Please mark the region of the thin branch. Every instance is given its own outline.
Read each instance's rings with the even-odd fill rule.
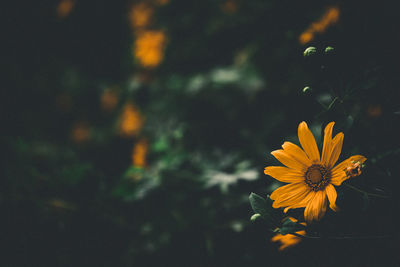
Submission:
[[[347,185],[347,187],[364,194],[368,194],[366,195],[371,196],[382,198],[391,198],[391,196],[376,194],[367,192],[362,190],[358,188],[348,184],[344,184],[346,187]]]
[[[314,236],[302,235],[295,233],[289,233],[291,234],[298,237],[302,238],[313,239],[353,239],[374,239],[389,238],[393,237],[393,235],[367,236],[322,236],[324,237],[318,236]]]

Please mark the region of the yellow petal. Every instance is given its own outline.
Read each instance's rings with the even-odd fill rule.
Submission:
[[[293,158],[286,152],[284,150],[280,149],[281,150],[276,150],[271,152],[272,155],[283,164],[288,167],[295,170],[304,171],[305,167],[304,165]]]
[[[301,148],[294,144],[290,142],[283,142],[285,143],[281,146],[284,150],[286,152],[293,158],[304,165],[306,167],[308,167],[313,164],[312,163],[305,153]]]
[[[316,192],[309,190],[307,194],[302,200],[295,204],[289,206],[284,209],[284,213],[285,213],[290,209],[292,209],[306,207],[308,204],[313,198]]]
[[[293,189],[292,191],[287,193],[283,194],[276,198],[272,205],[273,208],[288,207],[286,206],[294,205],[300,202],[306,197],[309,192],[309,190],[306,185],[304,185]]]
[[[326,166],[330,168],[334,166],[334,165],[337,161],[340,155],[342,148],[344,135],[343,133],[339,133],[333,138],[332,143],[332,148],[330,156],[328,156],[329,158],[329,162]]]
[[[321,160],[324,165],[328,165],[329,161],[329,157],[331,153],[332,134],[333,127],[335,123],[334,122],[330,122],[325,128],[324,133],[324,141],[323,145],[322,156]]]
[[[304,182],[299,182],[301,183],[293,183],[286,185],[280,187],[273,191],[270,197],[273,200],[275,200],[284,194],[293,192],[293,191],[305,186]]]
[[[320,160],[320,156],[316,142],[314,137],[312,133],[309,129],[306,123],[304,121],[299,124],[298,131],[298,136],[302,147],[308,156],[309,159],[313,162],[319,162]]]
[[[304,174],[301,172],[295,170],[280,166],[270,166],[265,168],[264,173],[271,176],[277,180],[283,182],[289,183],[293,183],[300,182],[304,180]]]
[[[340,209],[335,204],[337,197],[337,193],[333,185],[329,184],[328,184],[325,189],[325,192],[327,196],[330,203],[330,205],[329,207],[336,212]]]
[[[305,209],[304,214],[304,216],[307,222],[310,223],[313,221],[320,220],[324,215],[326,211],[326,197],[325,192],[321,190],[316,192],[313,198],[308,204]]]

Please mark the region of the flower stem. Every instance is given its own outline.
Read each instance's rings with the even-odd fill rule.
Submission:
[[[369,196],[371,196],[383,198],[391,198],[391,196],[376,194],[367,192],[362,190],[358,188],[348,184],[343,184],[346,186],[349,188],[350,188],[361,193],[366,194]]]
[[[314,236],[302,235],[295,233],[289,233],[291,234],[301,238],[316,239],[356,239],[371,239],[388,238],[393,237],[393,235],[367,236]]]

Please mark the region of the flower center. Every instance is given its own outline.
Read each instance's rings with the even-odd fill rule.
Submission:
[[[306,171],[304,176],[306,184],[314,191],[317,191],[323,189],[329,183],[331,176],[330,170],[319,164],[313,164]]]

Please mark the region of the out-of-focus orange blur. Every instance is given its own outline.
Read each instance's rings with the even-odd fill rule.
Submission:
[[[153,68],[159,65],[162,61],[164,57],[164,49],[166,42],[166,37],[163,31],[155,30],[145,30],[138,33],[134,46],[134,55],[138,60],[141,65],[148,68]]]
[[[131,27],[134,30],[140,29],[149,26],[151,22],[151,20],[153,16],[154,10],[148,3],[142,2],[132,6],[130,11],[129,16]]]
[[[142,138],[134,146],[132,153],[132,163],[134,167],[138,167],[142,168],[146,166],[146,159],[148,148],[148,144],[146,139]]]
[[[143,119],[138,109],[131,103],[127,103],[124,107],[120,118],[120,122],[119,131],[122,137],[133,137],[137,135],[141,129],[143,125]]]
[[[113,111],[116,106],[118,103],[118,94],[115,90],[111,89],[105,89],[102,94],[100,100],[100,105],[103,111],[109,112]]]
[[[381,116],[382,114],[382,110],[381,105],[370,105],[367,110],[367,113],[369,117],[373,118],[377,118]]]
[[[87,123],[85,122],[79,122],[75,124],[72,129],[71,136],[72,140],[77,143],[82,143],[88,141],[90,138],[90,129]]]
[[[312,23],[299,37],[299,43],[303,45],[307,44],[308,43],[314,39],[316,33],[321,33],[325,32],[328,27],[337,23],[339,19],[340,11],[338,7],[331,7],[327,9],[327,11],[323,14],[322,18],[317,21]]]
[[[232,14],[236,13],[238,9],[238,5],[237,1],[233,0],[226,0],[221,6],[221,8],[223,12],[228,14]]]
[[[69,16],[69,15],[73,9],[75,5],[75,1],[73,0],[61,0],[58,5],[57,8],[57,17],[61,19],[63,19]]]

